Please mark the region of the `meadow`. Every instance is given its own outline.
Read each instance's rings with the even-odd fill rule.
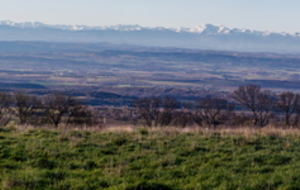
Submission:
[[[76,190],[85,189],[89,190],[96,189],[119,190],[169,190],[228,189],[252,190],[279,189],[300,189],[300,131],[296,129],[281,129],[272,127],[256,128],[248,128],[207,130],[199,128],[181,129],[169,128],[160,128],[148,129],[141,127],[111,127],[104,129],[91,129],[87,130],[65,129],[56,130],[49,128],[32,128],[21,126],[10,125],[0,130],[0,189],[69,189]]]

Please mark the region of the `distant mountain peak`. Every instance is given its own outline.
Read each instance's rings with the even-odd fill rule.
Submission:
[[[155,46],[187,48],[195,48],[215,50],[242,51],[257,51],[280,52],[300,52],[300,33],[292,33],[282,32],[278,33],[269,31],[262,31],[247,29],[241,29],[235,28],[231,29],[223,25],[206,24],[190,28],[184,27],[173,28],[159,27],[145,27],[137,24],[131,25],[124,25],[118,24],[114,25],[102,26],[70,25],[51,25],[38,22],[25,22],[19,23],[7,20],[0,21],[0,41],[39,41],[62,42],[80,42],[97,43],[101,42],[116,44],[126,44],[148,46]]]
[[[197,33],[214,34],[226,34],[230,33],[230,29],[229,29],[226,27],[222,25],[218,25],[206,24],[207,25],[202,25],[192,28],[191,27],[189,31],[193,33]]]
[[[68,30],[72,31],[89,30],[105,30],[128,31],[152,30],[157,30],[159,31],[164,30],[168,30],[179,33],[185,32],[185,33],[208,34],[246,34],[250,34],[266,36],[270,35],[295,36],[300,36],[300,33],[292,33],[282,32],[278,33],[269,31],[259,31],[248,29],[238,29],[236,28],[230,29],[223,25],[216,25],[210,24],[200,25],[192,28],[180,27],[176,28],[154,27],[147,27],[141,26],[137,24],[133,25],[121,25],[121,24],[102,26],[98,26],[76,25],[56,25],[46,24],[39,22],[22,22],[20,23],[7,20],[0,21],[0,25],[15,27],[20,28],[46,28],[44,27],[55,29]]]

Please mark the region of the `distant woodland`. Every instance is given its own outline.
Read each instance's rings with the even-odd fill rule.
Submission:
[[[199,97],[193,101],[182,101],[170,96],[156,96],[128,99],[129,105],[115,106],[92,106],[83,101],[77,96],[72,96],[58,91],[47,94],[35,95],[20,91],[12,92],[0,92],[0,123],[2,127],[12,122],[22,125],[29,125],[37,127],[47,126],[51,126],[55,128],[62,127],[78,127],[82,128],[95,127],[101,128],[113,124],[121,124],[142,125],[149,128],[156,127],[166,127],[170,126],[182,128],[196,126],[211,129],[234,127],[249,126],[261,128],[270,124],[290,128],[298,128],[300,124],[300,94],[289,91],[282,92],[277,94],[272,91],[263,89],[259,86],[255,85],[248,85],[244,86],[240,86],[226,97],[209,96],[203,97]],[[102,93],[98,93],[94,95],[99,99],[111,97],[111,101],[114,99],[122,99],[122,97],[115,94]]]

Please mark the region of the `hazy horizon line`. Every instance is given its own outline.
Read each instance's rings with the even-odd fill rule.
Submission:
[[[50,26],[56,26],[54,25],[65,26],[81,26],[96,27],[115,26],[121,25],[122,26],[138,26],[146,28],[160,28],[160,27],[168,29],[172,29],[185,28],[189,29],[196,28],[196,27],[210,25],[217,26],[221,27],[222,26],[227,28],[231,30],[235,29],[246,30],[259,31],[266,32],[283,33],[287,33],[291,34],[295,33],[299,33],[299,31],[289,32],[283,31],[285,30],[278,31],[266,29],[267,30],[254,29],[250,28],[234,27],[228,27],[227,25],[221,24],[217,24],[211,23],[201,24],[194,26],[189,27],[185,26],[170,27],[166,26],[159,25],[153,26],[149,26],[141,24],[136,23],[134,24],[128,24],[130,23],[124,24],[112,24],[106,25],[108,24],[103,25],[79,24],[58,23],[49,23],[41,21],[36,20],[34,21],[16,21],[9,19],[2,19],[4,20],[0,20],[0,22],[6,21],[19,24],[24,23],[29,23],[33,24],[35,23],[39,23]]]

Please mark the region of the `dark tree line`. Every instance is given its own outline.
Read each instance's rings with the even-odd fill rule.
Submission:
[[[155,126],[155,127],[160,126],[162,126],[161,127],[170,125],[175,116],[175,112],[176,108],[178,108],[180,104],[175,98],[167,97],[162,98],[158,97],[154,97],[150,98],[137,99],[135,103],[137,111],[144,120],[146,126],[150,127]]]
[[[1,126],[6,126],[11,120],[15,120],[18,123],[22,125],[42,125],[47,124],[52,125],[57,128],[61,123],[77,125],[83,126],[86,125],[92,125],[96,124],[96,118],[93,109],[88,106],[84,105],[79,101],[70,96],[68,96],[62,93],[58,93],[48,94],[44,96],[40,97],[22,92],[15,92],[11,94],[4,92],[0,92],[0,122]]]
[[[165,126],[177,124],[179,120],[184,121],[179,124],[183,127],[190,121],[192,121],[197,125],[211,128],[215,128],[220,125],[241,125],[245,123],[258,127],[263,127],[267,125],[271,122],[277,122],[286,126],[293,127],[298,127],[300,115],[300,95],[293,92],[283,92],[279,94],[276,94],[269,90],[262,90],[260,86],[254,85],[248,85],[244,86],[239,86],[237,90],[233,91],[231,95],[227,98],[208,97],[197,100],[184,109],[180,107],[184,107],[174,98],[167,97],[163,98],[157,97],[138,99],[135,105],[140,116],[144,121],[145,125],[149,127],[156,126]]]
[[[232,117],[234,116],[234,110],[235,106],[233,103],[229,103],[227,100],[218,98],[202,98],[204,99],[196,100],[195,105],[195,111],[191,114],[193,119],[198,125],[203,126],[201,125],[206,125],[209,127],[214,127],[214,129],[217,125],[224,124]]]
[[[232,93],[232,97],[235,101],[239,103],[244,107],[251,111],[253,117],[254,123],[252,123],[256,126],[264,126],[268,124],[270,119],[272,118],[273,114],[276,109],[276,104],[277,98],[275,94],[268,90],[266,90],[262,91],[260,87],[260,86],[253,85],[250,85],[246,86],[241,86],[236,90]]]
[[[202,127],[215,128],[226,125],[227,127],[234,126],[249,125],[257,127],[263,127],[271,123],[278,123],[290,127],[299,127],[300,123],[300,95],[293,92],[283,92],[276,94],[268,90],[262,90],[260,86],[254,85],[248,85],[244,86],[240,86],[226,98],[212,97],[201,98],[193,102],[180,102],[172,97],[148,97],[135,100],[135,109],[116,109],[113,111],[108,107],[103,121],[106,121],[106,117],[113,119],[121,118],[124,121],[131,121],[134,123],[142,122],[146,127],[158,127],[175,126],[184,127],[188,125],[196,124]],[[57,128],[60,124],[83,126],[93,126],[99,123],[99,112],[91,107],[83,104],[77,98],[60,93],[54,93],[41,96],[37,96],[21,92],[8,93],[4,92],[0,92],[0,126],[4,126],[13,120],[19,124],[24,125],[51,125]]]

